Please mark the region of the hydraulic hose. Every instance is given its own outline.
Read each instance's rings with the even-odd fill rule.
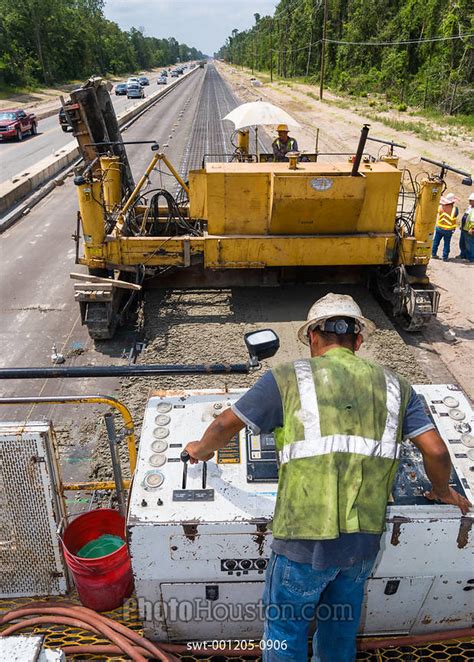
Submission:
[[[1,632],[0,636],[8,636],[18,631],[28,627],[44,624],[56,624],[65,625],[102,634],[116,643],[123,653],[129,656],[133,662],[146,662],[146,658],[135,650],[135,648],[126,640],[110,630],[110,628],[104,628],[102,623],[101,628],[97,629],[93,628],[90,624],[74,618],[70,618],[53,614],[54,615],[28,618],[18,623],[11,625]]]
[[[75,616],[99,631],[99,623],[107,630],[117,633],[117,636],[129,641],[133,644],[149,651],[151,655],[165,662],[173,662],[173,658],[163,652],[159,647],[138,634],[126,626],[88,608],[73,603],[61,602],[40,602],[36,603],[31,603],[25,606],[9,612],[0,617],[0,624],[25,616],[41,614],[52,614],[68,616]],[[104,631],[100,630],[101,634],[115,643],[113,639]]]
[[[440,642],[474,637],[474,628],[465,628],[467,629],[448,630],[444,631],[413,635],[406,635],[397,637],[383,638],[358,639],[357,645],[357,649],[362,651],[411,645],[415,646],[420,644],[429,643],[436,643]]]

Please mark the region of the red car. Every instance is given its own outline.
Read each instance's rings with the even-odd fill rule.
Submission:
[[[37,120],[35,114],[31,113],[27,114],[22,109],[16,109],[12,110],[8,110],[0,111],[0,141],[9,138],[15,138],[19,141],[23,140],[24,133],[29,133],[34,136],[37,132]]]

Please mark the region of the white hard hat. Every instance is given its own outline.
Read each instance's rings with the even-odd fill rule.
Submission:
[[[452,204],[458,200],[458,199],[453,193],[449,193],[444,196],[441,196],[440,200],[440,204],[445,205],[447,205]]]
[[[315,302],[311,307],[307,316],[307,322],[301,326],[298,332],[298,339],[304,344],[309,345],[308,329],[319,322],[324,322],[329,319],[335,317],[349,317],[354,319],[360,324],[361,330],[360,332],[365,340],[372,334],[376,327],[374,323],[367,318],[363,317],[361,309],[351,296],[331,293],[329,293]]]
[[[472,193],[471,193],[469,197],[469,201],[474,201],[474,192]]]

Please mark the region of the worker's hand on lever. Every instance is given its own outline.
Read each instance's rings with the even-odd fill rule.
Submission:
[[[204,433],[200,441],[193,441],[187,444],[184,450],[187,451],[190,457],[190,463],[194,464],[200,461],[209,461],[213,456],[215,451],[226,446],[226,445],[241,429],[245,427],[245,423],[239,418],[234,413],[229,407],[213,420]]]
[[[465,516],[469,511],[472,504],[465,497],[449,486],[445,490],[433,489],[423,495],[430,500],[437,500],[443,503],[457,506]]]
[[[215,452],[208,452],[205,448],[204,444],[200,441],[192,441],[187,444],[184,450],[186,452],[189,454],[189,460],[190,464],[197,464],[200,460],[204,462],[210,460],[213,456]]]

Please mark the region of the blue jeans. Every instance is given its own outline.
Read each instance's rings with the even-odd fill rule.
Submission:
[[[316,618],[317,628],[313,638],[313,662],[352,662],[356,656],[356,639],[364,594],[364,584],[371,572],[375,559],[360,562],[349,568],[331,567],[324,570],[314,570],[311,565],[294,562],[281,555],[273,553],[267,570],[264,595],[265,615],[263,662],[306,662],[308,658],[308,632],[311,622]]]
[[[460,250],[460,257],[466,259],[474,263],[474,235],[470,234],[466,231],[462,230],[459,244]]]
[[[448,259],[450,250],[450,245],[454,230],[446,230],[436,227],[435,231],[435,235],[432,248],[432,256],[436,256],[440,242],[443,238],[443,259]]]

